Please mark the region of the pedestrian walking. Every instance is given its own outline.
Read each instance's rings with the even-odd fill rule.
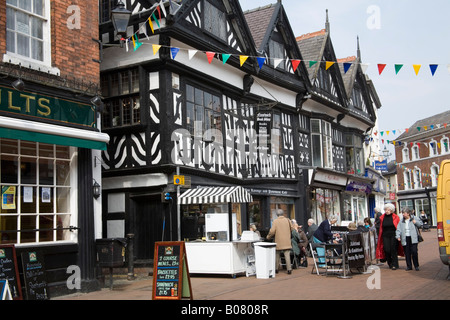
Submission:
[[[408,207],[402,210],[403,217],[398,225],[396,232],[396,237],[399,242],[400,240],[404,250],[407,267],[406,269],[407,271],[412,270],[412,262],[416,271],[419,271],[418,250],[418,229],[423,225],[422,220],[411,215],[411,211]]]
[[[404,256],[403,251],[403,247],[398,245],[399,242],[396,238],[396,232],[400,219],[395,212],[395,205],[389,203],[384,206],[385,213],[380,217],[380,231],[378,236],[378,240],[376,252],[376,258],[382,262],[386,261],[390,269],[394,270],[398,269],[398,255]]]
[[[278,210],[277,213],[277,218],[273,221],[272,226],[266,238],[269,239],[275,238],[276,246],[276,273],[281,265],[281,259],[280,254],[284,254],[286,265],[288,275],[292,273],[292,268],[290,256],[290,252],[292,248],[291,241],[291,236],[292,226],[290,220],[285,217],[282,210]]]

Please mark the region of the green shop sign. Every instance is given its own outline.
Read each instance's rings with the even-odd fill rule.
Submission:
[[[0,86],[0,111],[3,113],[18,114],[32,118],[46,119],[62,123],[67,123],[87,127],[96,128],[96,113],[94,107],[91,105],[50,96],[43,95],[25,91],[18,91],[11,88]]]

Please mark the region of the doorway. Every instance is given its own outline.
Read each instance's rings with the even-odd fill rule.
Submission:
[[[161,197],[159,193],[158,195],[134,196],[130,197],[131,201],[131,206],[130,215],[128,221],[128,233],[134,233],[134,261],[137,263],[150,263],[154,256],[154,246],[156,241],[162,241],[165,208],[161,202]],[[165,226],[165,234],[167,237],[169,226],[167,214]]]

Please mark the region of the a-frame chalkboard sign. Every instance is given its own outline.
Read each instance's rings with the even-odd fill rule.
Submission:
[[[185,242],[156,242],[154,252],[153,279],[152,300],[178,300],[185,298],[193,299],[192,291],[188,267],[188,263],[186,255]]]
[[[46,273],[45,269],[44,258],[40,251],[28,251],[21,254],[25,286],[26,300],[49,300],[48,291],[46,277]]]
[[[17,260],[15,246],[13,245],[0,245],[0,280],[8,280],[9,290],[14,300],[23,300],[21,285],[19,275]]]

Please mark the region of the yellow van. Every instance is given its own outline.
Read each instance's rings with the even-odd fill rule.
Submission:
[[[437,231],[439,246],[439,252],[441,260],[444,264],[449,265],[449,274],[448,278],[450,281],[450,159],[442,161],[440,170],[438,178],[437,195]]]

